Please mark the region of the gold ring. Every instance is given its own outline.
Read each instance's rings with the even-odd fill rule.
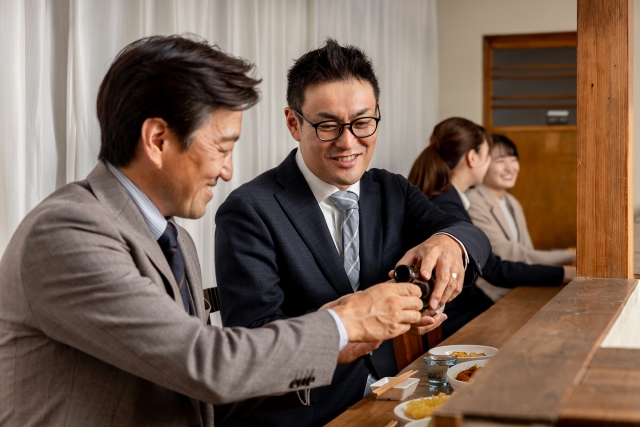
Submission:
[[[457,279],[458,276],[457,275],[454,271],[453,273],[452,271],[451,276],[453,279]]]

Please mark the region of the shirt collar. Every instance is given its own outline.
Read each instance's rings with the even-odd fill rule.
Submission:
[[[125,189],[142,214],[143,218],[154,238],[158,240],[162,235],[166,229],[168,220],[175,224],[172,218],[166,219],[161,213],[157,207],[148,197],[145,193],[141,190],[119,169],[108,162],[105,162],[108,168]]]
[[[453,183],[452,185],[455,189],[459,195],[462,201],[465,210],[468,210],[471,204],[469,199],[464,192],[461,192]]]
[[[295,158],[297,164],[318,203],[322,202],[340,189],[335,186],[324,181],[317,177],[306,165],[299,149],[298,148]],[[358,181],[347,188],[347,190],[356,194],[359,200],[360,192],[360,181]]]

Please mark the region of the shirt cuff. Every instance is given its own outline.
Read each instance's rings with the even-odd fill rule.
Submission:
[[[443,232],[439,232],[434,234],[435,235],[441,234],[446,235],[450,237],[460,244],[463,249],[464,253],[464,269],[466,272],[466,269],[469,263],[469,259],[467,251],[463,243],[458,239],[452,235],[448,233]]]
[[[331,309],[326,309],[333,317],[337,327],[339,334],[340,338],[339,345],[339,351],[341,351],[347,346],[348,342],[348,336],[347,331],[343,323],[337,313]]]

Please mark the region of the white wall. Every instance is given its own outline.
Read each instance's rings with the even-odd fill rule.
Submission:
[[[640,349],[640,334],[638,334],[638,325],[640,325],[640,286],[638,286],[630,296],[621,312],[602,342],[601,347],[616,348],[629,348]]]
[[[488,35],[575,31],[577,27],[577,0],[437,0],[438,13],[440,92],[440,103],[439,116],[441,120],[454,116],[460,116],[482,124],[482,48],[483,36]]]
[[[577,27],[577,0],[437,0],[438,15],[440,95],[439,120],[454,116],[461,116],[482,124],[482,40],[485,35],[575,31]],[[640,217],[640,0],[634,0],[634,97],[634,142],[634,165],[634,209],[636,217]]]

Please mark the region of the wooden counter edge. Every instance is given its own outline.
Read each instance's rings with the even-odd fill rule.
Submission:
[[[484,370],[489,377],[480,376],[472,386],[457,394],[437,413],[435,427],[451,422],[451,413],[457,418],[461,412],[464,418],[463,425],[467,419],[508,422],[519,424],[536,423],[544,425],[554,425],[558,422],[559,412],[584,375],[591,360],[603,339],[624,306],[638,283],[633,279],[576,279],[564,289],[507,342],[501,351]],[[567,352],[576,359],[567,364]],[[513,372],[508,377],[503,375],[505,371]],[[527,384],[525,389],[520,384]]]

